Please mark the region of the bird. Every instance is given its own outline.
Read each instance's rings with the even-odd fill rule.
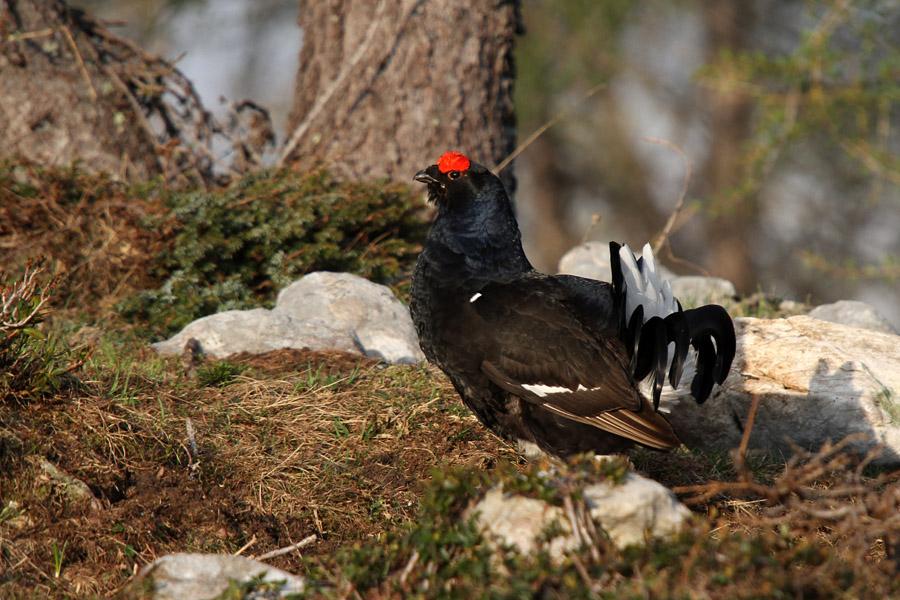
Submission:
[[[681,445],[678,436],[658,407],[662,398],[690,394],[700,404],[727,378],[737,346],[732,319],[724,308],[713,304],[685,310],[660,275],[649,245],[637,258],[626,245],[610,242],[611,283],[570,275],[548,275],[535,270],[526,256],[512,205],[500,179],[488,169],[456,151],[447,151],[436,162],[415,174],[414,180],[426,184],[429,201],[437,205],[437,214],[412,272],[409,309],[424,356],[447,375],[459,396],[480,422],[498,436],[517,445],[527,456],[548,455],[563,459],[586,453],[604,455],[624,453],[636,445],[664,451]]]

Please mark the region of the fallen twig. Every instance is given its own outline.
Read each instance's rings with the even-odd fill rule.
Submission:
[[[317,541],[318,538],[316,534],[311,534],[299,542],[286,547],[271,551],[262,555],[251,557],[257,560],[262,561],[295,551],[310,545]]]

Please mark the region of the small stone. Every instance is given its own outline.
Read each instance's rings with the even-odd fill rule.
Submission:
[[[168,340],[151,344],[152,349],[162,354],[177,355],[182,354],[186,343],[192,338],[199,342],[200,350],[204,355],[220,359],[239,352],[260,353],[286,348],[308,348],[312,350],[336,349],[360,354],[361,348],[350,332],[329,326],[320,320],[299,321],[279,312],[259,308],[242,311],[227,311],[201,318],[189,324],[180,332]]]
[[[294,594],[302,594],[306,587],[305,579],[246,557],[224,554],[199,554],[178,553],[162,556],[142,569],[134,580],[120,593],[121,597],[148,600],[203,600],[221,597],[229,588],[232,581],[242,583],[258,577],[266,587],[265,595],[249,595],[240,597],[261,597],[279,599]]]
[[[578,276],[607,282],[611,281],[611,270],[609,254],[609,245],[599,242],[587,242],[570,249],[560,260],[558,266],[558,273]]]
[[[193,337],[204,355],[220,359],[241,352],[258,354],[280,349],[338,350],[365,355],[394,363],[416,363],[424,360],[408,310],[387,287],[348,273],[315,272],[305,276],[279,292],[276,308],[227,311],[195,320],[170,339],[152,344],[152,348],[162,354],[183,354],[186,345]]]
[[[307,275],[282,290],[279,294],[274,311],[287,315],[296,320],[320,319],[330,327],[351,331],[366,355],[395,363],[416,363],[424,359],[408,309],[394,295],[389,288],[349,273],[316,272]]]
[[[669,280],[673,293],[679,300],[685,308],[700,306],[707,304],[721,304],[736,297],[737,293],[733,283],[723,278],[700,276],[673,276]]]
[[[657,482],[629,472],[621,484],[606,481],[589,484],[582,491],[588,509],[594,521],[605,530],[612,542],[619,548],[643,542],[647,539],[669,536],[679,532],[691,512],[678,501],[672,492]],[[579,544],[571,529],[563,509],[538,499],[504,492],[498,486],[488,491],[485,496],[471,511],[486,533],[498,536],[506,544],[516,545],[523,553],[535,552],[539,547],[539,540],[556,521],[563,533],[550,541],[549,552],[557,560],[566,552],[577,549]]]
[[[98,500],[85,482],[65,472],[43,456],[31,456],[27,459],[42,471],[46,481],[58,489],[65,496],[77,503],[82,503],[93,510],[98,510],[102,509],[102,503]]]

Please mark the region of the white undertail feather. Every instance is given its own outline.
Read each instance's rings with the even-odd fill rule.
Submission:
[[[620,247],[619,254],[625,288],[625,302],[627,319],[631,316],[639,305],[643,306],[645,324],[653,316],[664,317],[678,310],[678,303],[672,291],[669,281],[660,277],[650,245],[645,243],[642,250],[642,263],[639,267],[635,256],[627,245]],[[688,352],[681,378],[677,387],[673,389],[667,378],[662,390],[661,399],[675,400],[678,396],[690,395],[690,385],[695,373],[696,353],[692,346]],[[652,398],[652,382],[647,379],[640,382],[639,389],[643,396],[648,399]],[[670,368],[674,353],[674,343],[669,343],[666,371]]]
[[[629,318],[639,304],[643,306],[644,312],[644,322],[655,316],[663,317],[678,310],[678,306],[671,289],[669,282],[660,278],[650,244],[645,244],[642,251],[642,266],[638,266],[635,256],[627,245],[623,245],[619,250],[619,254],[626,291],[626,311]]]
[[[677,388],[673,388],[670,384],[667,377],[662,388],[660,398],[660,403],[661,407],[665,406],[668,402],[672,402],[684,397],[691,395],[690,385],[695,373],[695,362],[698,354],[691,347],[688,352],[686,360],[680,380]],[[638,383],[638,387],[639,391],[645,400],[652,401],[652,382],[650,378],[646,378]],[[669,363],[672,357],[670,352]]]

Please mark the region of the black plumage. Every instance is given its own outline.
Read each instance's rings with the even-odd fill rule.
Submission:
[[[416,265],[412,282],[410,310],[425,356],[445,372],[464,401],[484,425],[507,440],[534,444],[545,452],[562,457],[587,451],[605,454],[623,451],[635,443],[662,450],[676,447],[680,442],[666,419],[656,410],[665,385],[687,391],[682,378],[692,375],[689,388],[699,402],[705,401],[715,384],[725,380],[735,352],[734,325],[724,308],[712,305],[685,311],[656,276],[651,254],[635,260],[629,249],[611,243],[612,284],[568,275],[549,276],[534,270],[521,247],[521,236],[506,192],[497,176],[458,153],[447,152],[437,163],[419,172],[414,179],[427,184],[429,196],[438,206],[438,215]]]

